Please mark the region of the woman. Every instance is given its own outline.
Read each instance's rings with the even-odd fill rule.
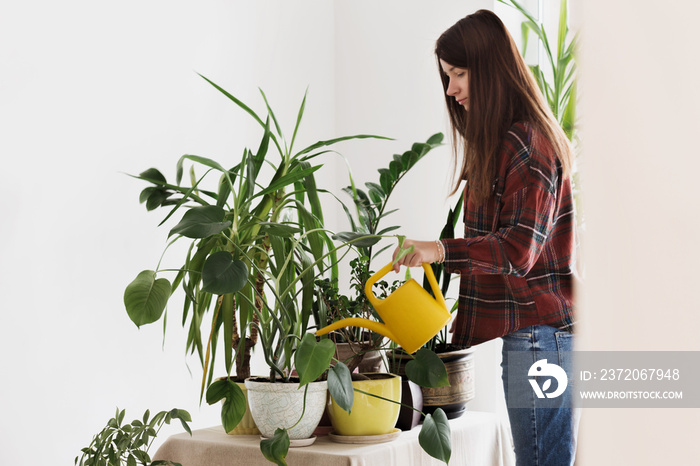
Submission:
[[[538,398],[527,371],[538,361],[548,357],[547,363],[560,365],[572,381],[571,361],[573,318],[573,292],[575,219],[570,178],[572,155],[570,144],[549,109],[534,79],[502,22],[491,11],[481,10],[462,19],[442,34],[435,48],[452,128],[455,167],[454,194],[465,179],[465,238],[436,241],[405,240],[404,248],[414,247],[413,252],[398,260],[394,268],[397,272],[402,264],[413,268],[425,262],[443,262],[447,270],[461,274],[458,315],[452,326],[453,343],[470,346],[499,337],[503,339],[503,381],[518,466],[574,464],[579,411],[571,408],[571,388],[555,398]],[[540,381],[541,393],[553,393],[554,381],[548,386]]]

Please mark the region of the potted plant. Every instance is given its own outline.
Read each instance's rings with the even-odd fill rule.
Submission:
[[[465,347],[452,344],[448,342],[448,329],[446,325],[436,336],[426,343],[425,347],[435,353],[445,365],[448,375],[449,384],[441,387],[421,387],[423,410],[428,413],[433,412],[438,408],[443,409],[449,419],[456,418],[462,415],[465,411],[467,402],[474,398],[474,362],[473,358],[474,348]],[[454,238],[454,231],[459,221],[462,209],[463,200],[460,196],[454,208],[450,209],[447,215],[446,221],[440,235],[440,239]],[[400,349],[394,348],[389,355],[390,367],[399,374],[405,375],[405,365],[412,358]],[[443,264],[434,263],[430,265],[436,278],[439,283],[442,294],[446,297],[453,275],[446,271]],[[424,279],[423,288],[433,296],[433,291],[427,279]],[[457,308],[456,299],[450,310],[453,315]]]
[[[266,312],[265,274],[267,273],[274,239],[299,231],[317,229],[313,235],[304,235],[298,251],[305,247],[318,270],[329,271],[331,278],[337,280],[337,262],[333,252],[324,254],[332,242],[323,228],[323,214],[313,173],[322,165],[311,165],[315,158],[327,152],[327,147],[347,139],[377,137],[368,135],[349,136],[318,142],[299,151],[294,151],[294,144],[304,110],[306,97],[302,101],[291,142],[287,142],[264,94],[267,116],[264,120],[248,106],[209,79],[203,78],[254,119],[262,127],[262,138],[256,151],[244,149],[240,160],[225,166],[209,158],[185,154],[177,161],[175,182],[170,184],[159,170],[152,168],[135,177],[151,184],[141,192],[140,200],[148,210],[168,209],[161,225],[178,213],[182,219],[170,230],[169,237],[173,238],[166,248],[180,240],[190,240],[190,245],[180,267],[176,269],[143,270],[125,289],[124,302],[129,317],[138,326],[155,322],[162,318],[169,298],[180,285],[183,289],[182,324],[189,328],[186,351],[198,354],[202,367],[201,396],[213,381],[217,344],[223,337],[226,374],[231,375],[235,364],[235,382],[241,384],[250,376],[250,353],[258,338],[258,318]],[[222,417],[231,419],[230,409],[236,404],[230,399],[223,407]],[[215,188],[206,189],[203,182],[212,176],[217,176]],[[182,181],[186,163],[190,163],[188,183]],[[176,273],[172,283],[161,275],[171,271]],[[293,224],[279,222],[286,216],[293,219]],[[308,320],[308,307],[301,319]],[[270,168],[266,183],[264,170]],[[307,278],[306,291],[311,286]],[[304,297],[310,304],[308,292]],[[205,171],[198,175],[195,169]],[[242,396],[242,389],[235,396]]]
[[[357,254],[350,264],[352,271],[350,282],[350,296],[342,294],[338,289],[337,281],[317,280],[318,292],[314,308],[314,317],[317,328],[321,328],[338,320],[354,317],[381,321],[364,292],[366,282],[373,273],[369,267],[375,254],[374,247],[382,237],[401,227],[391,226],[380,229],[380,222],[396,210],[387,210],[389,198],[400,180],[426,155],[433,149],[441,144],[444,136],[440,133],[435,133],[424,143],[417,142],[402,154],[395,154],[388,167],[379,169],[379,180],[365,183],[366,190],[358,187],[350,174],[350,185],[343,189],[352,198],[353,207],[343,206],[352,230],[334,236],[335,240],[352,241]],[[382,336],[358,327],[350,327],[334,332],[333,336],[339,349],[338,358],[345,361],[352,372],[358,366],[361,372],[374,372],[380,369],[381,354],[378,350],[386,343]],[[399,286],[398,280],[390,284],[383,280],[376,283],[376,293],[379,298],[385,297]],[[376,253],[380,253],[390,246],[385,246]],[[372,362],[363,366],[363,362],[368,360]]]
[[[168,424],[174,419],[178,419],[186,431],[191,434],[191,430],[188,424],[192,419],[186,410],[174,409],[167,411],[161,411],[151,418],[150,411],[146,411],[141,419],[123,425],[125,411],[117,408],[114,416],[101,431],[94,436],[90,445],[82,449],[82,455],[75,458],[74,464],[80,466],[94,465],[127,466],[140,464],[146,466],[166,465],[181,466],[180,464],[165,460],[151,461],[148,451],[163,425]]]
[[[187,350],[198,353],[203,367],[202,392],[209,403],[222,401],[222,423],[227,431],[236,426],[245,412],[246,400],[240,387],[228,377],[212,382],[217,342],[223,336],[226,371],[230,376],[236,363],[236,377],[249,379],[249,351],[257,337],[270,370],[267,385],[283,386],[285,381],[308,393],[310,383],[327,377],[328,390],[344,409],[351,410],[353,391],[349,372],[345,364],[330,365],[335,344],[326,338],[319,341],[307,331],[313,297],[313,280],[316,275],[330,274],[331,280],[338,280],[337,249],[362,241],[352,237],[336,248],[323,225],[323,216],[313,174],[321,165],[311,166],[310,161],[327,151],[326,147],[347,139],[375,137],[366,134],[321,141],[295,153],[293,147],[306,100],[301,105],[291,143],[287,144],[274,114],[265,99],[268,115],[265,121],[246,105],[210,80],[203,78],[256,120],[264,131],[257,152],[245,149],[241,158],[230,169],[211,159],[193,155],[182,156],[177,164],[176,183],[170,184],[158,170],[150,169],[136,177],[152,184],[140,194],[148,209],[169,208],[163,223],[182,209],[186,211],[169,235],[174,237],[170,244],[183,238],[192,240],[182,267],[172,270],[176,275],[172,283],[158,275],[170,270],[158,268],[141,272],[125,291],[125,305],[130,318],[139,326],[161,319],[167,303],[174,290],[181,284],[185,295],[181,321],[189,327]],[[282,462],[290,443],[289,433],[296,426],[279,424],[271,438],[261,441],[261,450],[271,461]],[[449,429],[437,415],[433,426],[426,429],[426,436],[435,436],[439,430]],[[203,181],[212,172],[219,175],[217,187],[205,189]],[[189,185],[181,184],[186,162],[192,163]],[[260,175],[264,165],[271,165],[273,174],[267,184]],[[267,154],[271,146],[277,149],[279,161],[272,160]],[[430,442],[445,453],[445,438]],[[195,174],[195,165],[206,170],[200,177]],[[201,325],[208,327],[208,338],[203,337]]]

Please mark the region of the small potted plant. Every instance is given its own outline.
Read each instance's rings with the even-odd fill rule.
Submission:
[[[417,163],[433,149],[441,145],[444,136],[440,133],[435,133],[425,143],[417,142],[402,154],[395,154],[387,168],[378,169],[379,179],[375,182],[367,182],[364,189],[358,187],[350,174],[350,186],[345,187],[343,191],[352,197],[353,206],[344,206],[351,230],[334,236],[336,240],[351,241],[358,255],[349,262],[352,269],[349,296],[339,292],[337,281],[317,280],[318,292],[314,308],[314,317],[317,328],[321,328],[336,321],[347,318],[356,317],[381,321],[364,292],[365,283],[372,274],[370,267],[373,257],[391,246],[386,246],[375,252],[375,247],[382,237],[393,231],[398,230],[399,226],[380,227],[380,222],[396,210],[387,210],[389,198],[400,181]],[[351,370],[358,366],[361,372],[376,372],[381,366],[382,355],[378,350],[387,344],[382,336],[358,327],[335,331],[332,336],[342,354],[335,355],[340,359],[344,360]],[[398,280],[390,284],[382,280],[376,284],[376,295],[381,298],[385,297],[399,286]]]
[[[115,415],[100,432],[95,435],[90,445],[82,449],[82,454],[75,458],[74,464],[78,466],[99,465],[122,466],[140,465],[149,466],[164,465],[181,466],[180,464],[165,460],[151,461],[148,451],[163,425],[168,424],[174,419],[178,419],[186,431],[191,434],[191,430],[188,424],[191,420],[190,414],[186,410],[174,409],[167,411],[161,411],[151,418],[148,409],[140,419],[134,420],[130,423],[124,423],[125,411],[117,409]]]
[[[446,326],[424,346],[434,352],[446,366],[449,377],[449,384],[441,387],[421,387],[423,411],[428,413],[433,412],[438,408],[443,409],[449,419],[456,418],[462,415],[465,411],[467,402],[474,398],[474,348],[465,347],[452,344],[448,342],[448,327]],[[459,222],[463,201],[461,196],[453,208],[449,211],[439,239],[454,238],[454,230]],[[390,367],[399,374],[405,375],[405,365],[412,358],[399,349],[393,349],[389,356]],[[439,283],[443,295],[447,295],[452,276],[445,269],[443,264],[431,264],[435,276]],[[432,289],[428,281],[424,280],[423,286],[426,291],[433,294]],[[451,309],[451,313],[455,313],[457,309],[456,299]]]

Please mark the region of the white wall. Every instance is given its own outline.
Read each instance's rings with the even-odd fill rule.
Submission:
[[[700,245],[697,232],[700,227],[700,198],[697,193],[699,164],[697,142],[700,101],[696,19],[700,16],[700,5],[691,1],[673,2],[673,6],[627,0],[615,2],[589,1],[576,4],[583,26],[582,66],[582,105],[584,153],[584,200],[587,222],[584,248],[586,268],[585,304],[581,314],[581,349],[602,350],[700,350],[697,265],[700,260]],[[700,436],[699,409],[590,409],[582,414],[581,465],[617,465],[698,464],[697,440]]]
[[[3,356],[0,407],[0,465],[69,464],[113,413],[115,406],[127,409],[127,418],[139,418],[147,407],[154,411],[176,407],[189,409],[197,427],[219,424],[218,408],[198,407],[199,361],[184,358],[184,336],[174,307],[164,345],[159,324],[138,330],[127,318],[122,302],[123,289],[142,269],[156,267],[169,227],[156,228],[163,214],[147,213],[137,200],[143,183],[125,176],[155,165],[172,180],[178,156],[188,152],[219,159],[237,160],[245,144],[256,144],[260,133],[236,107],[195,74],[195,70],[215,80],[260,111],[264,108],[256,86],[263,87],[285,125],[292,125],[306,86],[310,87],[306,132],[300,135],[300,144],[333,134],[332,4],[326,1],[283,2],[165,1],[110,3],[70,0],[60,3],[45,1],[4,3],[0,23],[0,151],[2,155],[0,269]],[[177,425],[161,435],[182,431]]]

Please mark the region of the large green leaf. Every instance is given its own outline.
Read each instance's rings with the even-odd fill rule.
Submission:
[[[352,242],[353,245],[359,247],[370,247],[379,242],[382,238],[378,236],[363,233],[349,232],[342,232],[332,236],[333,239],[337,241],[348,242]]]
[[[298,156],[311,152],[321,147],[333,145],[339,142],[348,140],[357,139],[373,138],[377,139],[392,140],[394,139],[386,137],[381,136],[371,135],[358,135],[342,137],[329,140],[320,141],[304,149],[295,155]]]
[[[435,458],[446,463],[449,462],[451,454],[451,429],[447,417],[442,409],[438,408],[433,414],[427,414],[418,437],[420,445],[426,453]]]
[[[126,287],[124,294],[124,303],[128,314],[131,320],[138,326],[155,322],[161,317],[171,293],[171,283],[165,278],[156,279],[156,272],[151,270],[146,270],[139,273],[135,279]]]
[[[335,345],[331,340],[327,339],[317,342],[314,334],[310,333],[306,333],[303,337],[295,353],[295,366],[300,379],[300,387],[319,378],[330,366],[330,362],[335,351]]]
[[[331,367],[328,374],[328,389],[331,396],[338,405],[340,407],[347,412],[350,413],[354,402],[354,390],[352,384],[352,376],[347,366],[342,362],[337,362],[335,366]]]
[[[221,413],[221,418],[224,429],[228,432],[235,428],[243,417],[246,410],[246,399],[240,387],[228,378],[216,381],[209,386],[206,393],[206,401],[210,405],[220,401],[225,400],[222,406]]]
[[[261,230],[273,236],[286,237],[291,237],[298,233],[302,231],[297,227],[290,224],[279,223],[269,222],[260,222],[257,224],[261,226]]]
[[[202,290],[209,293],[221,295],[236,292],[243,288],[247,280],[248,273],[248,269],[245,263],[240,260],[234,260],[231,254],[226,251],[219,251],[209,256],[205,262],[202,271]]]
[[[406,375],[412,381],[423,387],[427,387],[436,388],[450,385],[446,369],[444,364],[440,358],[432,351],[426,348],[421,348],[415,355],[413,360],[409,361],[406,365]]]
[[[182,220],[170,231],[169,236],[177,234],[190,238],[205,238],[219,233],[223,231],[231,225],[230,221],[224,221],[225,213],[222,207],[214,206],[199,206],[188,210],[183,216]]]
[[[291,184],[311,174],[322,167],[322,165],[317,165],[309,168],[297,170],[287,174],[274,181],[271,185],[257,194],[256,196],[270,194]]]
[[[286,466],[287,464],[285,460],[290,444],[289,436],[286,430],[278,428],[275,432],[273,437],[269,439],[265,439],[260,442],[260,449],[266,459],[280,466]]]

